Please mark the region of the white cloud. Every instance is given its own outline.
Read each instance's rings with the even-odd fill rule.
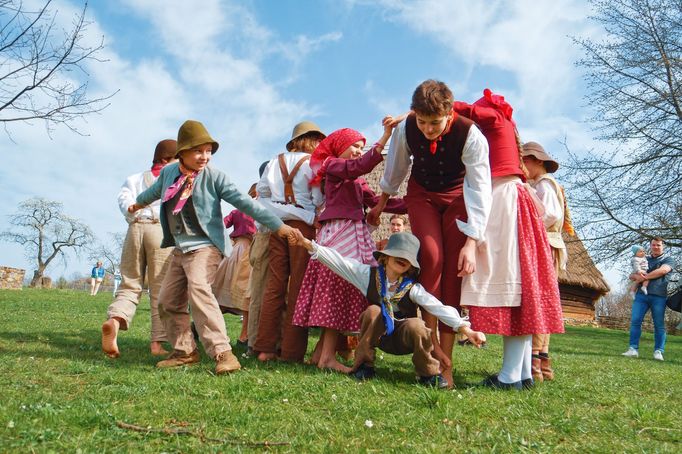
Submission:
[[[77,127],[89,135],[80,136],[58,127],[50,140],[38,124],[18,124],[12,126],[13,144],[7,136],[0,136],[0,146],[6,159],[0,177],[0,190],[6,197],[0,211],[0,230],[7,229],[6,218],[23,198],[42,196],[63,202],[67,213],[83,220],[102,238],[109,232],[123,231],[126,227],[115,201],[120,186],[127,175],[143,170],[150,165],[154,147],[159,140],[175,136],[182,121],[191,118],[202,121],[221,146],[211,164],[226,171],[244,192],[256,178],[259,164],[281,150],[295,122],[316,112],[316,107],[281,95],[275,82],[269,81],[266,72],[268,54],[263,52],[275,39],[271,31],[261,25],[247,8],[232,2],[204,1],[199,9],[193,1],[142,1],[128,0],[126,4],[142,23],[149,23],[163,50],[163,54],[134,60],[119,54],[116,49],[116,36],[97,21],[98,12],[94,7],[88,11],[90,22],[84,40],[97,44],[102,36],[106,37],[106,47],[100,55],[107,62],[87,64],[90,79],[89,96],[101,96],[119,90],[107,110],[77,122]],[[301,59],[328,43],[340,39],[340,35],[332,33],[318,38],[298,36],[293,41]],[[32,268],[22,257],[22,249],[15,246],[3,244],[0,264]],[[78,9],[64,0],[57,3],[60,20],[69,20]],[[88,270],[90,265],[76,259],[67,271],[57,266],[47,274],[70,273],[77,269]]]

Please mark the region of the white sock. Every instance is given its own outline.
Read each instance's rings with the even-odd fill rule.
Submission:
[[[521,377],[522,380],[526,380],[532,378],[532,372],[531,368],[532,364],[532,335],[527,336],[521,336],[526,338],[525,343],[523,362]]]
[[[521,380],[524,366],[524,361],[526,354],[526,344],[533,336],[503,336],[503,361],[502,368],[498,375],[498,380],[503,383],[514,383]],[[530,362],[527,369],[530,371]]]

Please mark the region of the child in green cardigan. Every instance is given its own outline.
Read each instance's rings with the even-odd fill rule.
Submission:
[[[241,193],[223,172],[207,165],[219,145],[200,122],[188,120],[179,129],[177,143],[177,156],[180,162],[165,166],[155,184],[137,197],[136,203],[128,208],[133,212],[161,198],[160,220],[163,231],[162,247],[175,247],[159,296],[162,308],[161,315],[169,341],[175,350],[168,358],[156,364],[160,369],[199,363],[199,354],[191,331],[188,303],[201,341],[207,354],[216,360],[216,375],[240,370],[240,364],[232,352],[223,317],[211,288],[218,266],[225,252],[224,227],[220,201],[226,201],[283,237],[295,238],[295,231],[246,194]]]

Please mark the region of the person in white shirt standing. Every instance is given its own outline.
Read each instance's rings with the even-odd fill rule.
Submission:
[[[129,225],[123,246],[120,269],[122,281],[107,312],[107,320],[102,326],[102,349],[110,358],[116,358],[121,355],[117,343],[118,330],[128,330],[133,319],[142,294],[145,276],[149,286],[151,321],[151,355],[158,356],[169,354],[162,345],[167,339],[159,314],[158,296],[169,261],[172,248],[162,249],[160,245],[163,235],[159,219],[159,209],[160,205],[158,201],[132,214],[128,212],[128,207],[135,203],[137,196],[151,186],[156,180],[161,169],[166,165],[176,160],[176,140],[166,139],[158,143],[155,149],[152,169],[129,176],[121,188],[118,197],[119,207]]]
[[[259,361],[269,361],[277,358],[277,345],[280,341],[280,359],[292,362],[302,362],[307,348],[307,329],[292,324],[295,305],[309,258],[306,251],[288,244],[286,240],[271,234],[269,241],[269,253],[268,278],[264,288],[258,326],[258,331],[253,349],[257,352]],[[324,198],[319,186],[311,187],[309,182],[316,176],[309,164],[310,155],[326,136],[315,123],[304,121],[294,127],[291,139],[286,146],[287,152],[280,154],[269,162],[256,188],[259,202],[288,225],[301,231],[307,239],[315,238],[315,223],[317,208],[322,205]]]

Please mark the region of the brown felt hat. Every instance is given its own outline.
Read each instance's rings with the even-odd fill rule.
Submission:
[[[162,159],[171,159],[175,157],[177,153],[177,144],[176,140],[172,139],[166,139],[159,142],[156,146],[154,154],[153,163],[155,164],[161,162]]]
[[[313,133],[325,138],[326,136],[315,123],[308,121],[303,121],[294,126],[291,139],[286,145],[286,150],[291,151],[294,140],[307,134],[311,134]]]
[[[558,170],[559,166],[558,162],[551,157],[538,142],[526,142],[523,146],[522,156],[532,156],[539,160],[544,162],[545,169],[550,173],[554,173]]]
[[[216,152],[219,146],[219,145],[210,135],[202,123],[192,120],[188,120],[183,123],[178,132],[177,143],[176,157],[178,157],[182,151],[188,150],[204,144],[210,143],[212,146],[212,155]]]

